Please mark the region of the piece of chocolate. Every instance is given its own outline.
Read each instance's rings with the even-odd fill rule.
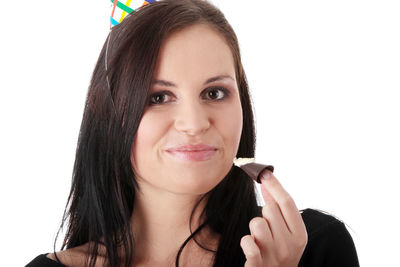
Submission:
[[[262,184],[261,183],[260,177],[263,170],[267,169],[272,172],[274,171],[274,167],[271,165],[265,165],[257,163],[250,163],[240,166],[240,168],[248,174],[252,179],[258,183]]]

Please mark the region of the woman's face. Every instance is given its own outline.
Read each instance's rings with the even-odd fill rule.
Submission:
[[[198,24],[184,29],[174,33],[167,38],[161,48],[153,81],[151,101],[145,111],[140,123],[132,150],[131,161],[140,187],[144,185],[179,194],[203,194],[214,188],[225,176],[230,170],[239,145],[242,128],[242,109],[235,74],[234,61],[231,51],[223,37],[209,26]]]

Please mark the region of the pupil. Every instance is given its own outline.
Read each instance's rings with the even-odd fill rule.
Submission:
[[[215,98],[217,95],[218,94],[214,91],[210,91],[209,94],[209,95],[211,98]]]
[[[157,95],[156,98],[156,102],[162,102],[163,98],[163,96],[161,95]]]

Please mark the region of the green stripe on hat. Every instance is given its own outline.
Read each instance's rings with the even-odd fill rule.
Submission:
[[[117,7],[118,7],[124,11],[128,13],[130,13],[134,11],[135,10],[127,6],[119,1],[117,1]],[[112,3],[114,3],[114,0],[111,0]]]

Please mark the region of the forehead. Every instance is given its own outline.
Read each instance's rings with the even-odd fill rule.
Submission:
[[[203,24],[198,24],[187,27],[172,34],[164,41],[161,47],[156,67],[155,78],[167,78],[177,81],[187,79],[199,79],[203,81],[210,77],[220,75],[229,75],[235,79],[235,73],[233,56],[231,50],[223,36],[209,25]]]

